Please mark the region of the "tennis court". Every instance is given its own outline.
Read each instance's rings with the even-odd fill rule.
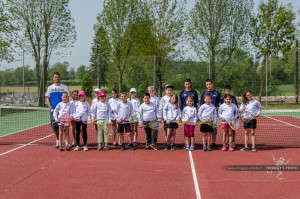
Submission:
[[[6,108],[1,107],[0,160],[0,176],[2,180],[0,184],[0,198],[51,198],[55,197],[62,198],[105,198],[220,198],[299,198],[298,186],[300,179],[300,170],[286,171],[230,171],[226,166],[246,165],[300,165],[300,138],[299,133],[300,126],[299,111],[265,111],[264,116],[258,118],[257,141],[258,152],[224,152],[217,150],[210,152],[204,152],[200,150],[201,136],[197,127],[196,134],[197,150],[188,153],[182,149],[183,141],[182,126],[177,132],[177,139],[178,149],[174,151],[144,151],[142,144],[137,151],[130,150],[120,151],[119,147],[111,147],[110,151],[105,152],[96,150],[96,133],[93,125],[88,125],[88,140],[90,151],[79,151],[61,152],[53,148],[54,138],[48,123],[49,117],[48,110],[44,109],[37,110],[32,108],[28,109]],[[237,136],[236,141],[240,146],[243,142],[243,129],[236,131]],[[139,135],[139,142],[144,143],[145,137],[142,128]],[[164,142],[162,128],[159,130],[159,144]],[[219,133],[217,143],[221,143],[221,133]]]

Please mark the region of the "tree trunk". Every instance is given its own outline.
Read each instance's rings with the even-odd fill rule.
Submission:
[[[216,69],[215,58],[215,54],[214,50],[212,50],[212,54],[210,60],[210,67],[211,77],[210,77],[214,82],[216,78]]]
[[[157,62],[157,66],[158,66],[156,70],[157,79],[158,81],[157,80],[158,90],[158,97],[162,97],[163,96],[162,92],[163,94],[162,78],[161,67],[162,69],[162,61],[158,60]]]

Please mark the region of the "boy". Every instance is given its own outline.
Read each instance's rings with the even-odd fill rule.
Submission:
[[[58,148],[59,146],[59,128],[57,124],[53,123],[54,121],[53,113],[55,108],[59,102],[60,103],[62,100],[62,98],[61,97],[63,92],[67,92],[69,97],[69,95],[70,95],[68,87],[60,82],[61,79],[60,74],[59,72],[54,72],[52,76],[52,79],[54,83],[48,87],[48,88],[45,95],[46,99],[46,103],[49,108],[50,112],[50,125],[56,137],[56,141],[55,148]]]
[[[207,90],[202,93],[200,100],[200,105],[204,104],[204,96],[206,95],[210,95],[211,97],[211,102],[216,108],[216,110],[217,112],[220,105],[221,96],[219,92],[213,89],[214,85],[212,80],[211,79],[207,79],[206,82],[206,86]],[[214,128],[212,134],[212,147],[215,148],[216,148],[216,144],[217,128]]]
[[[153,102],[157,107],[157,109],[159,109],[160,99],[156,96],[155,95],[155,90],[154,86],[148,86],[148,92],[150,95],[150,102]]]
[[[185,89],[182,90],[179,95],[179,107],[181,111],[186,107],[186,98],[189,96],[193,97],[194,101],[194,107],[197,108],[198,106],[198,96],[197,91],[196,91],[193,89],[192,88],[191,80],[190,79],[186,79],[184,82]]]

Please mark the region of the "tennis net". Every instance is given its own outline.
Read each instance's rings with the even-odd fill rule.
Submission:
[[[45,108],[27,107],[0,106],[0,145],[13,145],[24,144],[47,145],[53,145],[55,142],[55,137],[50,126],[49,110]],[[263,111],[262,116],[257,118],[256,141],[258,148],[283,147],[300,147],[300,109],[298,110],[275,110]],[[97,145],[97,140],[96,131],[94,125],[88,125],[88,145]],[[180,124],[176,134],[176,144],[184,144],[184,139],[183,126]],[[236,139],[235,143],[242,146],[244,142],[244,129],[242,127],[236,131]],[[202,144],[202,137],[199,126],[196,126],[195,131],[195,144]],[[158,136],[158,143],[165,143],[163,128],[160,124]],[[145,134],[143,128],[138,128],[139,133],[138,140],[139,143],[145,143]],[[217,144],[222,144],[222,129],[218,126]],[[73,138],[72,133],[70,129],[70,133],[71,141]],[[109,136],[110,144],[112,141],[112,136]],[[111,135],[111,127],[110,131],[109,135]]]

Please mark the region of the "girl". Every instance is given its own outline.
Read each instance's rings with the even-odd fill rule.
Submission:
[[[197,120],[197,110],[195,106],[194,105],[194,98],[191,96],[187,96],[186,99],[186,104],[188,105],[183,108],[183,112],[189,116],[189,120],[187,124],[184,125],[184,128],[186,147],[185,146],[186,151],[193,151],[195,147],[194,144],[194,133],[195,127]]]
[[[212,149],[211,145],[213,128],[216,124],[217,113],[216,110],[215,106],[211,103],[212,99],[210,95],[208,94],[204,96],[204,101],[205,103],[200,106],[198,113],[198,117],[201,122],[200,129],[201,133],[202,131],[203,136],[202,141],[203,139],[203,151],[211,151]],[[208,124],[209,122],[210,124],[210,125]]]
[[[131,132],[130,123],[130,116],[131,118],[133,108],[131,102],[128,101],[126,97],[126,93],[125,92],[121,92],[121,100],[117,105],[117,115],[118,131],[120,138],[121,149],[122,151],[126,149],[125,147],[124,140],[124,130],[125,128],[125,132],[128,133],[129,137],[129,140],[131,149],[135,150],[136,149],[132,144],[133,137]]]
[[[59,147],[57,148],[61,151],[63,151],[62,144],[62,140],[63,132],[65,135],[65,143],[66,149],[68,152],[71,148],[70,144],[69,143],[69,134],[70,116],[70,109],[71,105],[69,102],[69,97],[67,92],[63,92],[61,98],[62,98],[62,102],[58,103],[58,104],[55,108],[53,116],[54,116],[55,122],[56,123],[59,125],[59,143],[58,141]]]
[[[75,102],[78,101],[78,90],[74,90],[73,92],[72,90],[72,100],[70,101],[70,105],[73,106],[74,106]],[[73,122],[71,122],[71,126],[73,138],[72,146],[74,147],[78,145],[76,143],[75,128],[75,123]]]
[[[157,111],[158,109],[155,103],[151,102],[150,101],[150,95],[149,93],[145,93],[143,97],[143,99],[144,103],[139,107],[139,113],[141,113],[141,117],[139,122],[139,126],[144,128],[146,136],[146,143],[145,150],[147,150],[150,148],[155,149],[153,150],[158,150],[157,145],[157,141],[158,129],[152,129],[149,127],[149,123],[151,122],[155,122],[157,125],[158,127],[157,120]]]
[[[255,116],[255,118],[251,120],[248,122],[244,122],[245,136],[245,147],[240,150],[243,151],[248,151],[248,142],[251,132],[252,150],[254,152],[256,151],[255,142],[255,130],[257,125],[255,124],[257,123],[256,118],[257,116],[258,117],[261,112],[262,108],[260,102],[259,102],[252,97],[252,92],[249,90],[247,90],[243,95],[242,99],[242,103],[240,107],[240,111],[241,111],[245,119],[250,119],[246,117],[251,117],[244,111],[246,111]]]
[[[117,125],[116,120],[117,109],[117,105],[120,101],[119,96],[118,98],[118,93],[116,89],[112,89],[111,93],[111,97],[108,101],[109,105],[110,103],[111,110],[110,117],[111,115],[112,135],[113,141],[113,145],[116,146],[118,145],[115,140],[116,138]],[[119,145],[120,143],[120,137],[119,139]]]
[[[133,110],[133,114],[138,111],[140,104],[140,102],[138,98],[137,97],[136,92],[137,92],[135,88],[131,88],[130,91],[130,98],[127,99],[132,103]],[[137,128],[138,122],[135,122],[131,123],[131,128],[133,135],[133,143],[132,143],[134,147],[137,147],[137,142],[138,132]]]
[[[218,114],[220,118],[222,121],[221,127],[223,130],[223,146],[221,149],[222,151],[226,151],[227,150],[226,145],[226,143],[229,143],[229,151],[234,151],[234,149],[232,143],[232,137],[233,131],[228,122],[229,121],[232,119],[237,119],[238,115],[238,109],[236,105],[232,103],[231,104],[232,98],[230,94],[225,94],[224,97],[224,103],[219,107]]]
[[[105,91],[100,91],[98,94],[98,98],[99,98],[98,102],[93,105],[92,107],[93,119],[97,120],[96,121],[96,125],[98,126],[98,146],[97,150],[99,151],[103,149],[105,151],[109,150],[108,143],[108,125],[112,124],[111,123],[110,120],[110,116],[111,110],[110,106],[108,102],[106,102],[106,95]],[[103,138],[104,136],[104,145],[102,149],[102,144]]]
[[[71,118],[75,121],[76,131],[76,143],[77,145],[74,150],[77,151],[81,150],[80,149],[80,130],[82,126],[83,145],[83,147],[84,151],[88,151],[87,142],[88,137],[87,136],[87,123],[91,122],[90,121],[90,106],[85,100],[85,95],[86,97],[85,91],[82,91],[82,90],[78,92],[79,100],[80,101],[75,102],[71,112],[72,113]]]
[[[93,105],[97,103],[99,101],[98,97],[98,93],[102,90],[98,88],[95,88],[94,91],[93,95],[94,95],[93,99],[92,100],[91,107],[93,107]],[[96,134],[98,133],[98,128],[97,124],[95,124]]]
[[[178,128],[178,124],[177,121],[179,121],[180,117],[180,110],[178,106],[178,96],[177,94],[173,94],[170,99],[164,107],[163,110],[163,117],[166,122],[167,136],[167,144],[165,148],[165,150],[175,150],[176,148],[175,144],[176,130]]]

